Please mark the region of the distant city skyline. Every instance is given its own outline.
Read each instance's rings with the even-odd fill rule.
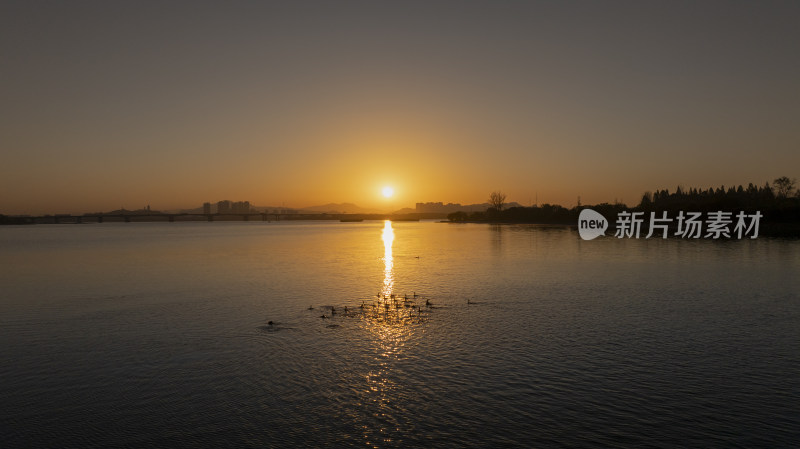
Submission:
[[[416,202],[483,203],[492,191],[503,190],[511,202],[574,205],[579,195],[584,204],[619,201],[634,205],[645,191],[682,185],[703,187],[771,182],[800,166],[800,26],[800,2],[470,2],[186,2],[156,3],[95,1],[55,3],[12,1],[0,4],[0,155],[0,214],[51,214],[108,210],[146,205],[169,210],[232,198],[246,198],[253,204],[299,208],[330,203],[352,203],[379,210],[413,208]],[[386,185],[395,189],[391,199],[380,194]]]
[[[181,211],[206,214],[243,214],[264,212],[269,213],[282,214],[302,212],[307,213],[380,214],[397,212],[410,213],[446,213],[458,211],[472,212],[483,211],[490,205],[486,202],[469,204],[434,202],[417,203],[411,207],[402,207],[397,209],[384,211],[375,209],[362,207],[353,203],[330,203],[322,205],[314,205],[302,207],[294,207],[270,205],[260,205],[252,204],[248,201],[242,201],[220,200],[215,202],[205,202],[198,207],[183,207],[170,209],[164,208],[154,208],[150,205],[128,208],[123,206],[113,210],[81,211],[72,211],[68,213],[45,213],[36,215],[79,215],[86,214],[93,215],[107,213],[118,213],[122,211],[135,212],[172,213]],[[508,207],[525,206],[516,202],[513,201],[506,203]]]

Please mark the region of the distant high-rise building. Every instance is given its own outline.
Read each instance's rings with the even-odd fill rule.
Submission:
[[[238,201],[233,203],[232,202],[231,208],[232,208],[231,212],[234,213],[239,213],[246,214],[250,213],[250,205],[249,201]]]
[[[220,214],[225,214],[232,213],[231,206],[231,201],[227,200],[225,200],[217,202],[217,213]]]
[[[211,204],[210,202],[206,202],[204,203],[203,204],[203,213],[206,214],[211,214]]]
[[[225,200],[217,202],[217,213],[222,214],[248,214],[252,212],[250,202],[248,201],[236,201]],[[204,206],[205,209],[205,203]]]

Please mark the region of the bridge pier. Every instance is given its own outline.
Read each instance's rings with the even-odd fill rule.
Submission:
[[[131,221],[130,216],[126,215],[124,216],[124,220],[127,224],[128,223]]]
[[[83,217],[79,216],[77,218],[77,224],[82,224],[82,218]]]
[[[103,218],[102,216],[98,216],[97,218],[97,222],[99,223],[103,223]]]
[[[170,215],[168,219],[169,219],[169,222],[174,222],[175,218],[173,215]]]
[[[243,215],[243,221],[249,221],[249,215]]]
[[[213,222],[213,215],[211,214],[207,214],[207,221],[209,222]]]

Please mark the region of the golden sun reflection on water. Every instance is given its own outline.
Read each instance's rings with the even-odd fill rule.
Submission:
[[[393,259],[392,248],[395,236],[391,221],[389,220],[385,220],[382,235],[382,239],[384,243],[384,276],[383,287],[381,293],[382,296],[391,296],[394,287],[393,266]]]
[[[368,340],[372,356],[367,370],[362,374],[365,382],[360,394],[360,402],[365,411],[383,424],[377,428],[373,425],[364,428],[363,437],[365,445],[369,447],[379,447],[392,441],[389,435],[398,431],[411,430],[410,423],[397,419],[397,412],[405,409],[409,387],[399,379],[395,371],[398,363],[409,356],[408,350],[417,329],[428,315],[419,308],[424,301],[412,294],[395,293],[395,268],[393,252],[395,241],[395,234],[391,221],[385,220],[381,239],[384,243],[384,276],[382,289],[377,301],[371,304],[361,315],[360,325],[370,336]]]

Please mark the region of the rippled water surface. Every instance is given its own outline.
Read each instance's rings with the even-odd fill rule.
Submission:
[[[0,420],[4,446],[88,447],[127,446],[290,447],[612,446],[776,447],[797,445],[800,430],[800,241],[763,239],[722,242],[706,240],[580,240],[574,229],[529,226],[390,222],[337,223],[145,223],[0,227]]]

